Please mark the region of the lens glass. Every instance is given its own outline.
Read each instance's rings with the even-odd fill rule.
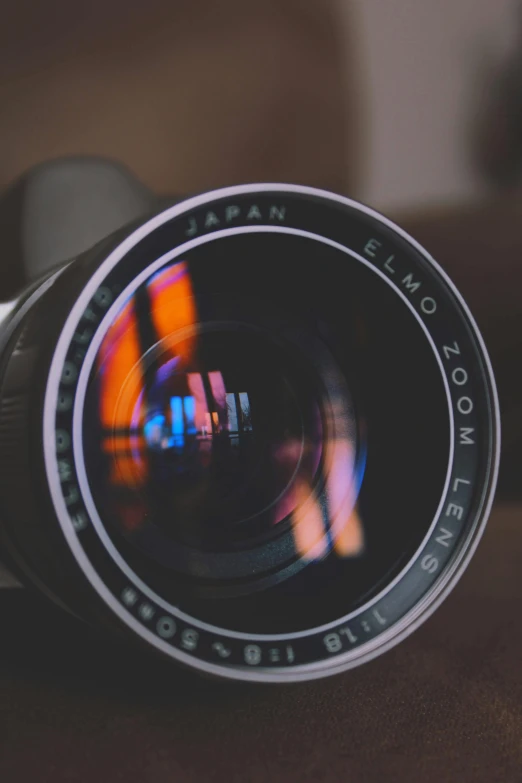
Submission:
[[[415,313],[384,278],[358,260],[322,242],[285,234],[256,233],[211,240],[155,271],[125,299],[104,337],[89,379],[83,422],[83,449],[89,484],[98,514],[115,546],[138,576],[165,599],[196,618],[224,628],[252,633],[279,633],[305,630],[337,619],[361,606],[390,583],[418,549],[437,511],[445,483],[449,454],[448,403],[437,358]]]

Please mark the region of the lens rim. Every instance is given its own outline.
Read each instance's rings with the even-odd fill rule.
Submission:
[[[491,506],[498,473],[500,442],[499,405],[491,365],[480,333],[464,301],[445,273],[424,249],[399,227],[373,210],[349,199],[319,189],[283,184],[241,185],[210,192],[183,202],[154,217],[131,234],[103,261],[72,308],[57,344],[48,378],[44,410],[44,452],[49,489],[57,517],[70,548],[80,567],[98,593],[120,620],[145,640],[168,655],[205,672],[235,679],[265,681],[282,681],[312,679],[350,668],[373,658],[401,641],[432,613],[447,595],[459,578],[472,555],[482,534]],[[102,289],[107,275],[142,239],[172,220],[177,219],[214,202],[270,193],[279,198],[285,193],[289,198],[298,195],[344,207],[387,228],[411,246],[447,288],[460,309],[461,319],[465,321],[481,363],[480,368],[489,410],[490,435],[484,471],[486,478],[481,496],[468,530],[424,597],[387,629],[357,648],[344,650],[332,657],[326,654],[322,659],[312,663],[272,667],[261,666],[248,659],[246,651],[244,665],[232,665],[209,661],[192,655],[190,643],[176,647],[143,626],[132,611],[119,602],[101,579],[87,557],[79,541],[80,528],[75,529],[65,504],[58,474],[55,425],[57,396],[67,350],[82,315]],[[177,246],[167,254],[173,258],[188,251],[190,245],[211,241],[236,229],[208,232]],[[224,644],[231,637],[240,637],[251,643],[244,648],[254,648],[258,636],[251,634],[239,634],[215,628],[217,644]],[[269,226],[261,220],[260,225],[238,228],[243,234],[247,231],[287,230],[280,226]],[[161,266],[169,260],[165,255],[142,270],[143,280],[150,275],[154,266]],[[447,379],[436,347],[427,329],[423,324],[441,368],[442,376],[447,386]],[[288,640],[299,634],[258,635],[267,639]],[[447,485],[443,493],[440,506],[430,531],[434,528],[447,497]],[[369,261],[348,248],[340,248],[369,266]],[[312,631],[318,633],[349,619],[344,619]],[[399,294],[398,289],[384,273],[373,267]],[[403,297],[419,321],[423,323],[404,295]],[[325,236],[310,235],[314,240],[325,241]],[[133,277],[132,286],[137,287],[139,280]],[[103,334],[103,330],[97,326],[95,335]],[[453,459],[449,461],[447,484]],[[400,582],[405,574],[401,572],[396,581]],[[77,428],[73,435],[74,443],[78,434]],[[195,618],[191,618],[193,625],[198,625]],[[425,545],[428,533],[420,549]]]

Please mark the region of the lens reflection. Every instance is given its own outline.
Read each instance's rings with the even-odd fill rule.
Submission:
[[[363,549],[363,529],[355,508],[364,463],[356,466],[355,430],[346,387],[329,357],[322,359],[330,377],[328,389],[314,367],[307,366],[301,353],[303,336],[296,342],[271,333],[260,323],[201,321],[187,263],[178,261],[157,274],[127,302],[107,333],[99,353],[97,380],[103,449],[109,460],[109,506],[122,535],[162,563],[198,577],[246,579],[254,569],[266,578],[269,571],[276,580],[333,551],[342,557],[358,555]],[[249,556],[234,563],[201,556],[205,553],[243,553]],[[286,534],[286,540],[264,552],[263,547]]]
[[[425,349],[423,332],[412,323],[411,314],[382,281],[335,251],[300,238],[253,236],[232,238],[195,249],[189,256],[156,272],[122,304],[104,337],[88,386],[84,424],[84,452],[90,487],[101,520],[130,567],[162,596],[196,616],[224,627],[257,632],[280,632],[324,623],[360,604],[401,567],[424,533],[419,521],[432,516],[439,500],[447,451],[447,409],[436,363]],[[428,395],[436,401],[428,418],[421,403]],[[418,459],[429,441],[431,466]],[[418,357],[413,376],[410,356]]]

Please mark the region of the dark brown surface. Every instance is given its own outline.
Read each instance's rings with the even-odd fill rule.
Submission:
[[[3,594],[1,610],[3,639],[0,654],[0,781],[7,783],[30,780],[45,783],[135,782],[148,783],[327,781],[374,783],[519,783],[522,778],[522,638],[521,607],[522,585],[522,508],[502,506],[495,511],[475,559],[450,598],[424,626],[393,651],[363,667],[329,680],[284,687],[229,685],[200,679],[113,645],[109,648],[63,617],[38,607],[19,591]]]

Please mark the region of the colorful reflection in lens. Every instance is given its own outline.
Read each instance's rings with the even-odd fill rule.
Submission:
[[[325,448],[328,456],[324,466],[324,488],[320,493],[308,482],[297,476],[286,503],[294,509],[291,516],[296,550],[303,559],[309,561],[322,560],[331,552],[342,558],[357,556],[364,551],[364,528],[357,509],[357,500],[365,469],[366,459],[364,451],[356,463],[354,445],[349,438],[329,439]],[[292,448],[292,444],[287,443],[277,456],[281,460]]]
[[[178,262],[158,272],[127,302],[105,335],[98,355],[99,413],[103,433],[101,447],[109,462],[109,485],[114,489],[114,504],[123,527],[130,533],[149,523],[149,508],[144,497],[158,463],[155,455],[178,456],[177,470],[207,469],[223,455],[222,441],[227,441],[228,454],[242,455],[256,437],[251,396],[246,388],[228,388],[223,373],[216,367],[196,370],[198,349],[198,311],[187,262]],[[364,531],[357,509],[357,499],[364,472],[365,460],[345,419],[344,401],[335,402],[323,400],[317,408],[316,432],[313,439],[287,437],[273,444],[272,460],[285,489],[272,504],[268,525],[273,527],[285,519],[290,521],[296,553],[304,561],[321,560],[332,552],[341,558],[355,557],[364,550]],[[308,472],[299,471],[302,464],[309,465]]]

